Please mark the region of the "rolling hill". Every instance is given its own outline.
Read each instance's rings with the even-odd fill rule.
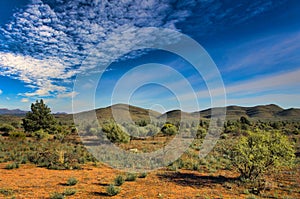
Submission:
[[[127,120],[128,114],[128,110],[133,121],[155,119],[180,120],[180,118],[191,119],[196,119],[200,117],[208,119],[212,117],[212,111],[217,114],[224,108],[212,108],[196,112],[189,113],[178,110],[172,110],[162,114],[153,110],[145,109],[138,107],[130,105],[122,104],[117,104],[103,108],[95,109],[98,120],[109,120],[113,119],[113,112],[114,116],[121,120]],[[241,116],[245,116],[255,120],[300,120],[300,109],[294,108],[284,109],[277,105],[273,104],[267,105],[262,105],[251,107],[234,106],[230,106],[226,107],[226,119],[231,120],[239,119]]]

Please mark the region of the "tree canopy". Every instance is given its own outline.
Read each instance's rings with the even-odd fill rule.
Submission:
[[[42,99],[40,101],[36,100],[36,102],[31,104],[31,111],[27,113],[24,119],[22,124],[26,132],[34,132],[42,129],[43,130],[49,133],[52,131],[55,126],[56,122],[55,118],[51,113],[51,109],[46,105]]]

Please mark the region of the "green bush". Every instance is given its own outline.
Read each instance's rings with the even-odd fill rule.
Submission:
[[[140,173],[139,178],[145,178],[147,176],[147,172],[142,172],[144,173]]]
[[[61,193],[55,192],[50,195],[50,199],[63,199],[66,197]]]
[[[7,169],[9,170],[19,168],[19,164],[15,162],[14,162],[10,164],[7,164],[5,167],[5,169]]]
[[[114,180],[114,184],[117,186],[121,186],[125,181],[124,177],[122,175],[118,175]]]
[[[165,135],[169,135],[167,136],[174,135],[178,132],[178,131],[176,126],[172,124],[168,123],[166,124],[162,127],[161,132]]]
[[[111,122],[103,125],[102,129],[103,131],[106,135],[109,140],[114,143],[128,143],[130,140],[130,136],[122,130],[120,126],[117,124],[113,122]]]
[[[106,189],[106,191],[109,196],[113,196],[117,195],[120,191],[120,188],[115,186],[116,185],[110,184]]]
[[[26,134],[23,132],[13,131],[9,133],[9,137],[13,139],[25,139],[26,138]]]
[[[77,190],[76,189],[68,188],[70,189],[66,189],[63,193],[64,196],[70,196],[76,194]]]
[[[76,178],[72,177],[70,178],[69,178],[66,184],[69,186],[73,186],[77,184],[78,182],[78,180]]]
[[[38,140],[47,139],[49,136],[49,134],[42,129],[39,130],[32,133],[32,136],[38,139]]]
[[[135,181],[137,177],[137,175],[133,173],[127,173],[126,175],[126,179],[124,180],[129,181]]]
[[[249,132],[247,136],[242,136],[235,147],[231,156],[233,165],[237,168],[241,175],[241,178],[244,179],[254,180],[260,177],[267,171],[271,169],[278,170],[280,165],[291,165],[295,156],[293,145],[289,142],[288,138],[277,131],[271,132],[257,131],[259,132]]]
[[[9,196],[14,194],[14,191],[10,189],[8,189],[0,188],[0,194],[3,194],[5,196]]]
[[[6,124],[2,124],[0,127],[0,132],[4,132],[3,136],[4,135],[5,136],[9,135],[10,132],[15,130],[15,129],[12,125]]]

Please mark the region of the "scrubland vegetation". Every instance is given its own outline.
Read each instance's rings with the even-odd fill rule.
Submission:
[[[118,124],[112,120],[102,120],[79,124],[82,126],[75,126],[67,115],[54,117],[42,100],[31,105],[31,111],[25,117],[13,117],[9,120],[7,116],[0,118],[0,163],[6,164],[4,169],[16,172],[25,164],[31,163],[39,167],[55,170],[80,170],[88,164],[96,166],[100,164],[83,145],[78,135],[89,136],[94,139],[107,139],[120,147],[133,153],[142,153],[154,151],[163,147],[178,134],[179,130],[187,132],[189,136],[195,138],[189,148],[181,157],[161,171],[155,174],[158,179],[162,179],[183,185],[185,183],[195,186],[197,177],[182,174],[187,171],[202,173],[208,174],[206,183],[217,184],[221,183],[223,188],[237,192],[242,192],[242,197],[255,198],[266,197],[281,198],[285,195],[294,198],[300,196],[297,172],[299,175],[300,127],[300,121],[253,120],[244,116],[237,120],[228,120],[224,123],[220,137],[214,149],[204,158],[199,158],[199,152],[209,128],[209,121],[206,117],[196,122],[180,122],[175,120],[163,122],[141,118],[135,120],[135,124],[127,123]],[[154,174],[149,176],[146,172],[140,173],[121,173],[117,170],[114,179],[104,185],[106,192],[102,197],[114,196],[126,192],[126,184],[145,179],[142,183],[147,183]],[[63,198],[80,194],[78,188],[68,188],[61,192],[54,192],[49,195],[50,198]],[[66,182],[61,182],[68,186],[78,186],[82,182],[71,176]],[[14,195],[14,190],[1,188],[0,196]],[[230,172],[232,176],[213,176],[220,171]],[[158,197],[163,198],[164,193],[159,193]],[[277,178],[288,176],[286,180]],[[275,186],[269,186],[273,183],[279,183]],[[203,197],[195,195],[195,199]],[[201,176],[198,180],[201,184]],[[293,179],[289,177],[295,175]]]

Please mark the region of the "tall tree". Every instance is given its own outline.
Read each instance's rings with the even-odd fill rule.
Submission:
[[[46,105],[42,99],[40,101],[36,100],[36,102],[31,104],[31,111],[27,113],[24,119],[23,120],[23,126],[25,131],[28,132],[33,132],[37,131],[41,129],[49,133],[55,127],[56,121],[54,117],[51,113],[51,109]]]

